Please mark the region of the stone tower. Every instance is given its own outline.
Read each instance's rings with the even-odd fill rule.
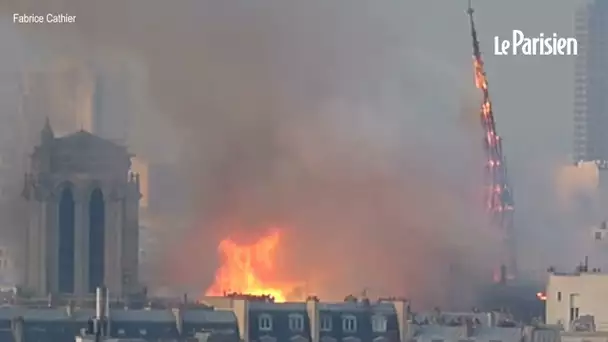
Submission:
[[[38,295],[63,294],[81,297],[94,292],[97,286],[104,285],[115,295],[126,295],[138,291],[138,238],[139,232],[138,211],[140,196],[138,175],[131,172],[131,155],[124,146],[117,145],[83,130],[63,137],[55,137],[48,119],[40,135],[41,143],[35,149],[31,157],[31,172],[26,174],[23,195],[28,200],[29,220],[26,242],[26,266],[25,283],[27,289]]]

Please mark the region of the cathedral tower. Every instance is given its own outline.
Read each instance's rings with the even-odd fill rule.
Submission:
[[[139,233],[138,210],[140,197],[139,176],[131,171],[131,156],[126,148],[96,136],[83,130],[63,137],[55,137],[48,119],[40,135],[41,142],[32,155],[30,174],[26,174],[23,194],[28,202],[30,220],[27,231],[26,247],[26,287],[37,295],[58,294],[68,294],[80,297],[93,293],[98,286],[106,285],[112,293],[125,295],[138,290],[138,237]]]

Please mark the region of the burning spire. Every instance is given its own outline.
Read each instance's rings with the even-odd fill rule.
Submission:
[[[501,236],[504,242],[503,246],[506,250],[502,255],[501,262],[495,273],[494,280],[503,283],[514,276],[515,268],[515,261],[513,241],[513,218],[514,204],[511,189],[508,182],[505,158],[502,151],[502,142],[496,131],[495,123],[485,70],[473,17],[474,10],[469,0],[467,13],[470,19],[471,36],[473,45],[473,59],[476,87],[481,90],[483,98],[480,110],[481,125],[484,132],[483,144],[486,160],[484,202],[493,224],[500,229]]]

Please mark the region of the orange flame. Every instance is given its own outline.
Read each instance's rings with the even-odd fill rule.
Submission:
[[[276,302],[284,302],[288,296],[296,287],[291,284],[268,282],[266,278],[276,278],[275,267],[276,250],[280,241],[280,234],[278,230],[273,230],[270,234],[249,245],[240,245],[230,239],[221,240],[218,248],[222,261],[221,267],[217,270],[214,283],[206,292],[206,296],[219,296],[231,293],[259,296],[268,295],[274,297]]]
[[[478,88],[483,90],[487,89],[487,80],[484,72],[482,63],[479,62],[474,56],[475,81],[477,89]]]

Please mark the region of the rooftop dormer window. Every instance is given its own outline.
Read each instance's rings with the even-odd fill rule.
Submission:
[[[351,315],[346,315],[342,317],[342,328],[343,332],[348,333],[355,333],[357,330],[357,321],[355,316]]]
[[[321,315],[320,320],[320,330],[324,332],[327,332],[332,331],[333,328],[332,323],[332,316],[328,314],[323,314],[325,315]]]
[[[272,318],[270,315],[266,314],[261,314],[258,318],[258,326],[260,331],[272,331]]]
[[[385,316],[377,314],[372,316],[372,328],[373,332],[380,333],[386,332],[387,330],[387,320]]]
[[[290,314],[289,317],[289,327],[291,331],[298,332],[302,332],[304,329],[304,316],[301,314]]]

